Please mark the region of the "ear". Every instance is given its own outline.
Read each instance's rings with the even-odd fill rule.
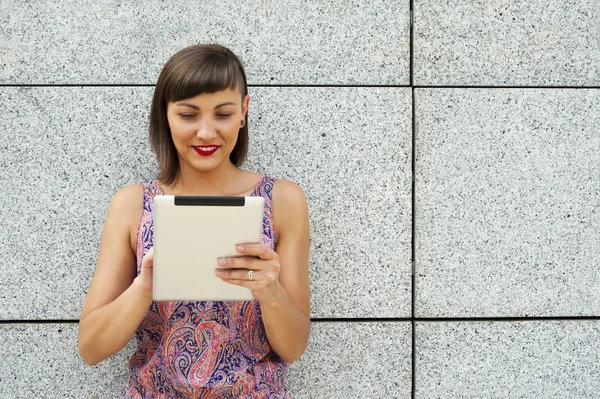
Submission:
[[[243,100],[242,103],[242,115],[245,119],[248,109],[249,105],[250,97],[249,95],[246,95]]]

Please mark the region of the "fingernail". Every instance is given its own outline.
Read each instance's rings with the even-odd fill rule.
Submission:
[[[224,272],[220,270],[216,270],[215,273],[217,277],[222,277],[224,274]]]
[[[218,265],[222,266],[226,265],[226,260],[223,258],[219,258],[217,262],[218,264]]]
[[[243,252],[244,250],[244,246],[242,245],[238,245],[237,244],[236,249],[239,252]]]

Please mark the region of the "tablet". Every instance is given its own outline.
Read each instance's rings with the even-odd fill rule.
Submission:
[[[154,251],[153,274],[153,299],[157,301],[239,301],[254,300],[250,289],[224,282],[214,274],[218,267],[217,258],[241,255],[234,250],[237,244],[261,242],[264,205],[264,197],[205,197],[158,195],[154,199]]]

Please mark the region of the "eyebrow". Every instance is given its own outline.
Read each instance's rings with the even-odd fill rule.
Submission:
[[[190,103],[180,102],[175,104],[178,106],[184,106],[189,107],[196,110],[199,110],[199,107]],[[229,105],[238,105],[234,102],[227,102],[216,105],[214,108],[216,109]]]

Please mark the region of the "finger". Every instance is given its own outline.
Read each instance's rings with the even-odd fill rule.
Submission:
[[[218,266],[221,268],[243,269],[260,270],[260,264],[256,263],[261,261],[254,257],[229,257],[225,258],[219,258],[217,261]]]
[[[222,279],[231,280],[239,280],[252,281],[256,281],[261,279],[261,273],[253,270],[219,270],[221,269],[215,271],[216,276]]]
[[[153,265],[153,247],[147,251],[142,260],[142,267],[150,267],[150,269]]]
[[[266,244],[242,244],[236,246],[236,251],[239,253],[258,257],[261,259],[277,259],[278,257],[277,253],[265,245]]]

